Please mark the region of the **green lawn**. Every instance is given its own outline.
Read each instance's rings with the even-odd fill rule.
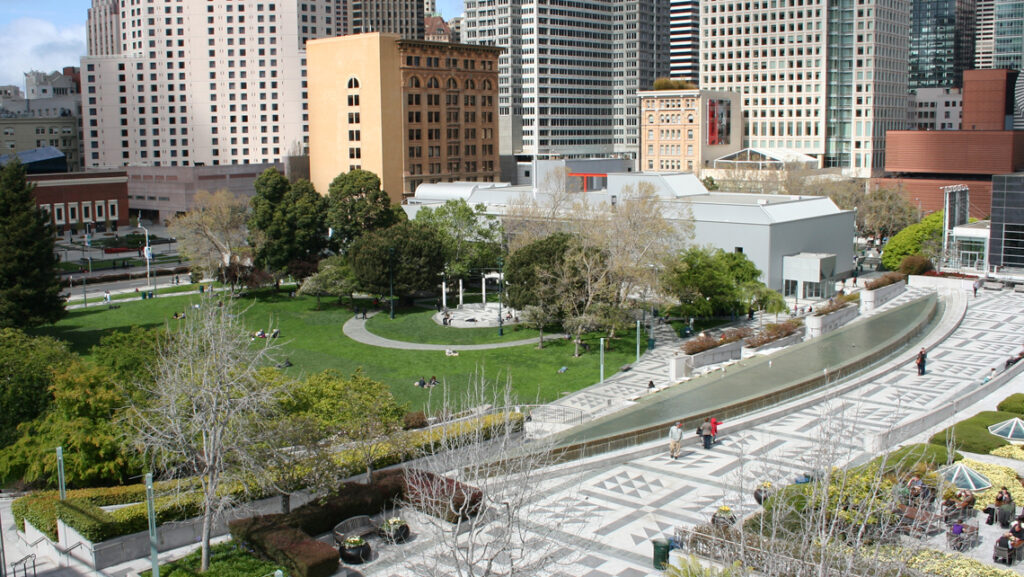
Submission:
[[[433,321],[434,309],[426,310],[422,308],[398,308],[395,319],[390,319],[386,311],[367,319],[367,330],[375,335],[394,340],[423,343],[460,345],[505,342],[537,337],[539,332],[519,325],[505,325],[504,336],[498,336],[498,327],[478,328],[459,328],[442,326]]]
[[[572,343],[554,339],[541,351],[530,345],[483,351],[461,351],[459,357],[446,357],[443,351],[411,351],[379,348],[354,342],[342,334],[342,325],[353,315],[349,309],[324,300],[319,311],[314,297],[289,298],[286,289],[277,294],[268,290],[238,301],[250,331],[273,326],[281,330],[281,357],[286,357],[294,364],[287,372],[296,377],[330,368],[349,373],[361,368],[368,376],[390,385],[397,399],[414,409],[425,408],[429,397],[435,407],[441,395],[441,388],[430,391],[412,386],[414,379],[434,376],[445,382],[457,399],[465,389],[471,377],[478,372],[491,381],[510,379],[522,402],[546,402],[595,383],[599,377],[598,334],[587,335],[592,351],[574,359]],[[102,306],[71,311],[60,323],[32,331],[67,340],[74,351],[87,356],[90,348],[106,333],[134,325],[149,327],[174,324],[171,314],[187,309],[201,297],[193,294],[122,303],[120,307],[112,310]],[[618,367],[635,361],[635,343],[633,331],[628,331],[611,343],[605,360],[606,376],[616,373]],[[393,322],[426,327],[418,316],[429,317],[431,310],[405,313]],[[437,326],[436,331],[486,331],[481,341],[496,338],[496,329],[446,329]],[[535,336],[533,331],[505,331],[510,340]],[[373,326],[391,321],[379,314]],[[413,335],[403,334],[403,340],[420,340]],[[563,365],[568,368],[562,375],[557,372]]]

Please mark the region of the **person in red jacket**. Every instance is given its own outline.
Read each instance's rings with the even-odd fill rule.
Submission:
[[[715,418],[713,416],[710,420],[712,440],[712,444],[717,442],[717,433],[719,424],[721,424],[721,421],[719,421]]]

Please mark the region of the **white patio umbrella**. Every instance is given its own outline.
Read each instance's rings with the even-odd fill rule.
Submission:
[[[984,490],[992,486],[991,482],[983,475],[961,463],[955,463],[955,464],[939,469],[938,474],[958,488],[961,489],[967,489],[975,492]]]
[[[1014,418],[989,426],[988,429],[991,434],[998,436],[1016,444],[1024,444],[1024,420],[1014,417]]]

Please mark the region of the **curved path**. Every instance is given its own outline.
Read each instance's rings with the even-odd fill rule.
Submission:
[[[514,341],[487,344],[467,345],[435,344],[417,343],[387,339],[370,333],[366,328],[366,319],[352,317],[343,326],[343,333],[351,339],[364,344],[385,348],[408,350],[419,350],[444,351],[449,349],[460,351],[498,349],[539,343],[539,337]],[[559,338],[557,334],[546,338],[555,339]],[[371,317],[378,313],[372,313]]]

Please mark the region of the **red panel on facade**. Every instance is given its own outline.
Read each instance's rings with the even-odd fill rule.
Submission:
[[[991,201],[992,185],[991,181],[919,179],[883,178],[872,180],[873,184],[880,188],[889,188],[897,190],[915,207],[920,207],[922,214],[926,214],[944,209],[944,195],[942,187],[956,185],[965,185],[969,186],[970,216],[977,218],[987,218],[991,212]]]
[[[991,175],[1012,173],[1024,166],[1024,131],[888,131],[886,137],[886,171],[892,173],[973,174]]]

